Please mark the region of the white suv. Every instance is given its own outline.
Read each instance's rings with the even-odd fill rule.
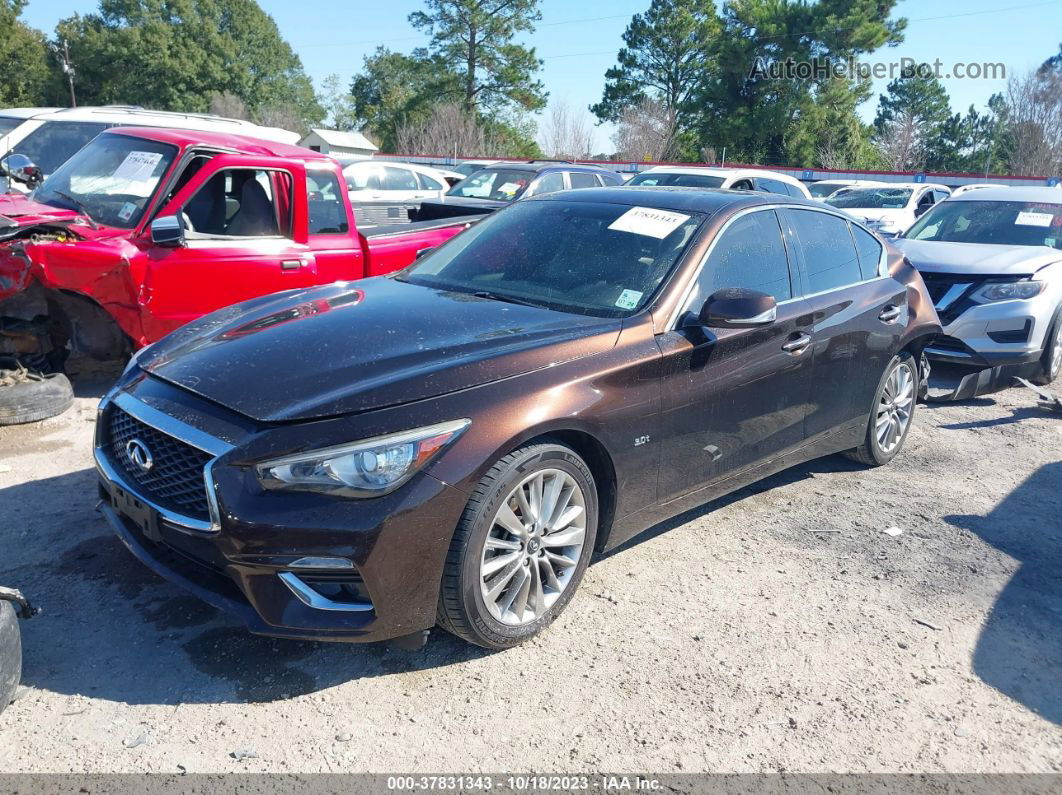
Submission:
[[[50,108],[16,108],[0,110],[0,158],[12,153],[27,155],[47,176],[102,131],[115,126],[163,127],[239,134],[289,144],[298,144],[299,134],[277,128],[260,126],[247,121],[203,114],[156,111],[128,106],[103,106],[62,109]],[[7,188],[25,191],[29,189],[12,181]]]

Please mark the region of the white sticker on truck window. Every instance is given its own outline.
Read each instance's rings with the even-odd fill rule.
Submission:
[[[1015,221],[1016,225],[1032,226],[1039,227],[1051,227],[1053,220],[1053,215],[1050,213],[1024,212],[1019,212]]]
[[[126,157],[113,174],[115,178],[138,182],[147,181],[162,158],[162,154],[154,152],[132,151]]]
[[[643,292],[628,289],[624,289],[614,304],[618,307],[624,309],[634,309],[638,304],[643,295]]]
[[[614,221],[608,228],[612,230],[627,232],[663,240],[691,216],[675,212],[644,207],[633,207]]]

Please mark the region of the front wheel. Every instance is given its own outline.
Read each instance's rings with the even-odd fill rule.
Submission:
[[[538,634],[553,622],[570,600],[588,564],[596,537],[598,516],[597,495],[592,474],[583,459],[566,446],[547,440],[522,447],[500,459],[486,474],[473,493],[452,540],[443,575],[438,613],[438,625],[471,643],[495,650],[510,648]]]
[[[1062,306],[1056,313],[1051,327],[1048,331],[1042,355],[1040,361],[1040,372],[1030,380],[1039,385],[1049,385],[1057,378],[1062,370]]]
[[[863,443],[858,447],[845,452],[845,455],[868,466],[881,466],[892,460],[902,448],[914,417],[919,381],[918,368],[911,354],[903,353],[892,359],[879,382]]]

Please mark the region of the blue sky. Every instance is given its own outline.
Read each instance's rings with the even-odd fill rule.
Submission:
[[[942,60],[946,72],[957,62],[1003,62],[1009,74],[1025,72],[1058,51],[1062,36],[1062,0],[935,0],[902,0],[896,12],[910,20],[905,42],[897,48],[878,50],[868,61],[897,61],[904,57],[922,61]],[[405,52],[426,42],[405,21],[409,13],[422,7],[422,0],[260,0],[260,5],[270,13],[316,83],[335,72],[346,82],[360,67],[363,58],[380,44]],[[612,64],[630,15],[646,9],[649,0],[542,0],[542,21],[530,40],[544,61],[542,78],[553,100],[566,101],[572,108],[583,108],[599,100],[606,71]],[[31,0],[23,16],[29,24],[51,33],[57,21],[73,13],[91,13],[98,4],[89,0]],[[964,110],[971,104],[982,107],[991,94],[1002,89],[1005,80],[945,79],[954,110]],[[611,152],[608,128],[598,128],[597,149]],[[877,95],[860,109],[865,119],[873,118]],[[875,84],[876,93],[884,89],[885,80]]]

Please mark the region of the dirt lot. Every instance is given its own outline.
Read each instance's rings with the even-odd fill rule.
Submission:
[[[657,528],[593,565],[566,614],[536,643],[491,655],[436,631],[423,651],[263,640],[146,571],[121,547],[94,510],[94,479],[89,450],[95,404],[107,377],[81,380],[78,401],[64,416],[35,425],[0,430],[0,582],[20,586],[45,608],[42,616],[23,625],[26,653],[23,689],[0,721],[0,771],[452,771],[1025,771],[1062,772],[1062,418],[1036,407],[1032,394],[1014,389],[959,405],[921,408],[904,453],[890,466],[868,472],[837,456],[797,468]]]

